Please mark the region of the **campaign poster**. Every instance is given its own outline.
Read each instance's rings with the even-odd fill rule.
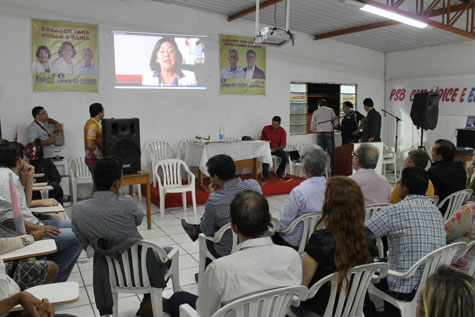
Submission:
[[[33,91],[38,92],[79,92],[98,93],[98,60],[97,37],[97,25],[44,20],[32,20],[32,67]]]
[[[254,45],[254,37],[249,37],[237,36],[220,34],[220,94],[225,95],[265,95],[266,91],[266,47],[262,45]]]

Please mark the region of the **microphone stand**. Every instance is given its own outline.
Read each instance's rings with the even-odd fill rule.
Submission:
[[[397,156],[397,150],[398,132],[398,122],[403,120],[400,119],[400,118],[389,112],[383,109],[380,110],[384,113],[396,119],[396,127],[395,144],[395,150]]]

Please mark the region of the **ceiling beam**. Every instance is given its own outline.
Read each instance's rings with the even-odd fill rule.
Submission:
[[[397,13],[425,22],[435,27],[451,32],[474,39],[475,39],[475,34],[472,32],[467,32],[460,29],[427,19],[429,17],[434,17],[443,15],[447,13],[447,8],[433,9],[426,13],[427,14],[425,18],[414,14],[408,14],[407,12],[400,10],[390,10],[393,8],[377,3],[381,8],[392,11],[397,11]],[[394,25],[400,24],[399,22],[388,20],[387,21],[349,28],[321,34],[314,35],[314,40],[320,40],[326,38],[334,37],[349,34],[374,29]],[[467,9],[467,3],[470,5],[473,0],[467,0],[466,3],[450,6],[450,12],[459,12]],[[373,4],[375,1],[355,0],[364,3]]]
[[[319,40],[323,39],[328,38],[355,33],[383,27],[398,24],[400,22],[389,20],[376,23],[361,26],[344,29],[327,33],[316,35],[314,35],[314,40]]]
[[[228,17],[228,22],[231,22],[245,16],[256,12],[256,7],[255,5],[246,9],[236,13],[229,16]],[[268,0],[261,3],[259,3],[260,10],[276,4],[283,1],[284,0]]]

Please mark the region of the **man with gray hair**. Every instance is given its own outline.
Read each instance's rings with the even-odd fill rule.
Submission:
[[[93,52],[91,48],[84,48],[82,51],[82,58],[83,62],[80,67],[79,72],[82,74],[91,74],[96,75],[97,73],[97,66],[93,63],[92,62],[93,56],[94,58]]]
[[[375,170],[379,157],[379,153],[377,148],[370,144],[362,144],[352,153],[353,157],[352,163],[353,167],[356,171],[354,175],[348,176],[357,182],[360,186],[365,199],[365,205],[385,203],[390,203],[391,187],[386,178]]]
[[[287,200],[284,204],[280,213],[277,218],[280,224],[281,229],[285,229],[289,227],[292,222],[299,217],[308,213],[317,212],[321,212],[324,196],[326,179],[323,176],[326,166],[326,156],[324,151],[318,147],[311,147],[304,152],[302,158],[302,169],[307,179],[292,190]],[[274,243],[291,247],[297,249],[299,245],[303,230],[303,224],[299,224],[291,234],[284,234],[276,233],[273,237]]]
[[[228,51],[227,59],[229,63],[229,66],[225,67],[221,72],[220,77],[221,79],[226,78],[245,78],[245,73],[242,69],[237,66],[237,63],[239,59],[238,51],[234,48],[230,48]]]

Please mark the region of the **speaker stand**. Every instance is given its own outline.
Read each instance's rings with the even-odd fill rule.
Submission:
[[[397,148],[398,138],[398,122],[403,120],[400,119],[400,118],[389,112],[383,109],[381,109],[382,112],[396,119],[396,123],[395,140],[395,148],[396,155],[397,157],[398,146]]]
[[[417,127],[418,130],[420,128],[421,130],[421,140],[420,144],[418,148],[419,150],[423,150],[427,152],[427,151],[423,143],[423,136],[424,130],[423,128]]]

